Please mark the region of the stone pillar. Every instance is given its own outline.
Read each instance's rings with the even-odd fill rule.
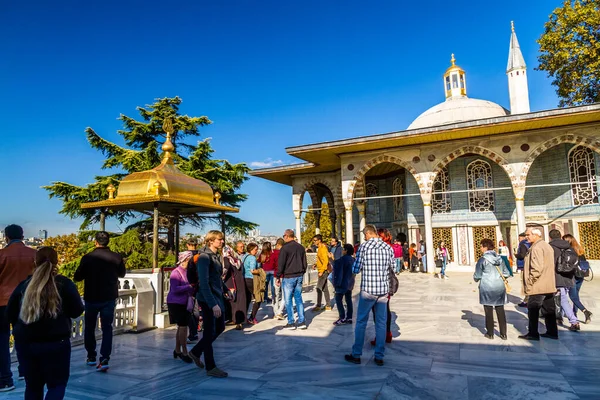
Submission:
[[[100,212],[99,225],[99,229],[100,231],[104,231],[106,230],[105,227],[106,214],[105,210],[101,210]]]
[[[359,213],[359,223],[360,237],[360,241],[362,244],[365,240],[364,235],[362,235],[362,232],[366,226],[367,222],[366,221],[366,204],[364,201],[360,201],[356,203]]]
[[[525,232],[526,228],[525,209],[524,199],[522,198],[517,198],[515,199],[516,205],[516,212],[518,231],[519,234],[523,232]]]
[[[345,220],[346,236],[346,243],[354,244],[353,237],[353,213],[352,204],[345,206],[345,214],[346,222]]]
[[[295,232],[296,240],[299,242],[301,242],[301,213],[300,211],[296,211],[294,212],[295,216]]]
[[[315,234],[320,234],[320,222],[321,212],[319,211],[313,211],[313,215],[315,220]]]
[[[425,231],[426,253],[426,269],[428,273],[435,273],[435,262],[434,258],[435,250],[435,245],[433,241],[432,214],[431,203],[424,203],[424,217]]]

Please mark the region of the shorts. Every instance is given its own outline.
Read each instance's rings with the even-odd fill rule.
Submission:
[[[175,324],[181,327],[187,327],[189,322],[191,313],[187,309],[187,305],[171,303],[167,303],[170,322],[171,324]]]

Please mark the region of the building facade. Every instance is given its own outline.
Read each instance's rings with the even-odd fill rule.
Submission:
[[[511,251],[517,246],[518,233],[533,225],[542,227],[546,236],[550,228],[573,234],[582,242],[590,259],[600,261],[600,217],[598,168],[600,164],[600,104],[530,113],[526,67],[513,26],[511,36],[507,74],[511,111],[487,100],[472,99],[467,96],[467,77],[465,71],[456,64],[454,54],[443,78],[446,100],[424,112],[404,131],[287,148],[287,153],[305,161],[298,164],[251,171],[253,175],[292,186],[292,204],[296,219],[296,229],[300,232],[303,195],[308,191],[313,206],[327,201],[334,232],[346,242],[354,243],[362,239],[361,230],[367,223],[390,229],[395,236],[406,237],[411,244],[425,239],[429,254],[443,239],[450,251],[451,265],[470,269],[479,257],[480,239],[504,240]],[[428,271],[434,271],[434,257],[428,257]],[[313,211],[318,221],[319,210]]]

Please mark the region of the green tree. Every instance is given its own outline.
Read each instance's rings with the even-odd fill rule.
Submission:
[[[316,223],[315,214],[310,211],[305,213],[302,222],[302,227],[301,242],[304,247],[309,247],[312,243],[312,239],[316,233]],[[320,227],[320,233],[323,237],[323,241],[329,242],[332,234],[332,228],[329,211],[327,203],[323,203],[321,206]],[[308,209],[312,210],[314,206],[309,206]]]
[[[600,0],[566,0],[561,7],[556,8],[551,15],[545,25],[545,31],[537,41],[540,46],[539,65],[536,69],[547,72],[549,76],[553,78],[552,82],[560,99],[559,107],[574,106],[600,102]]]
[[[59,198],[63,203],[60,213],[72,218],[83,218],[81,229],[85,230],[100,220],[100,210],[81,210],[81,203],[104,200],[108,197],[107,186],[111,184],[118,186],[119,181],[128,174],[154,168],[161,162],[159,150],[166,137],[162,127],[165,119],[171,118],[175,132],[172,137],[172,141],[175,146],[174,160],[182,172],[194,178],[203,180],[222,195],[221,204],[237,207],[247,199],[247,195],[238,192],[241,186],[248,178],[246,173],[250,170],[245,163],[232,164],[227,161],[213,158],[214,152],[208,139],[202,140],[193,145],[186,142],[186,139],[200,136],[199,128],[212,123],[206,116],[192,117],[180,114],[179,107],[182,101],[179,97],[158,99],[153,104],[137,108],[142,120],[137,120],[124,115],[119,118],[123,123],[123,129],[117,132],[123,137],[126,147],[120,146],[104,139],[91,128],[86,129],[87,140],[94,149],[101,151],[106,158],[101,168],[111,170],[112,174],[104,176],[95,176],[95,182],[86,186],[79,186],[59,181],[43,187],[49,192],[50,198]],[[227,214],[226,219],[226,231],[231,232],[247,232],[258,225]],[[120,223],[142,217],[141,226],[149,220],[138,213],[127,211],[109,211],[106,218],[116,218]],[[216,217],[196,214],[183,216],[181,220],[184,224],[200,227],[210,220],[217,222]],[[169,243],[172,250],[173,228],[173,218],[166,216],[160,220],[161,225],[169,230]]]
[[[62,264],[68,263],[78,258],[78,252],[80,245],[79,237],[75,234],[70,234],[68,235],[60,235],[48,238],[43,242],[43,246],[48,246],[53,248],[57,251],[58,257],[59,265],[64,265]]]

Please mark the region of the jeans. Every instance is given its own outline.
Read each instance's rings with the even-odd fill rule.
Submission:
[[[386,334],[391,334],[391,311],[390,307],[389,296],[388,299],[386,317]],[[376,313],[376,309],[374,308],[372,309],[373,313],[373,320],[375,324],[377,320]]]
[[[388,295],[375,296],[361,290],[359,297],[356,326],[355,329],[355,340],[352,349],[352,355],[359,358],[362,354],[365,336],[365,332],[370,312],[374,307],[376,320],[375,327],[376,334],[375,359],[383,359],[384,355],[386,334],[386,309],[388,301]]]
[[[569,290],[572,288],[561,287],[557,289],[559,289],[560,293],[560,302],[563,314],[568,318],[570,324],[576,324],[578,321],[573,311],[573,306],[569,302]]]
[[[70,366],[71,348],[70,339],[66,339],[56,342],[32,343],[16,343],[18,360],[23,369],[26,385],[24,397],[25,400],[38,400],[43,398],[44,392],[44,386],[47,386],[46,400],[59,400],[64,398],[67,384],[70,373]]]
[[[328,279],[329,273],[325,270],[318,278],[316,289],[317,293],[317,307],[322,307],[322,298],[324,294],[325,300],[325,306],[331,306],[331,301],[328,284]]]
[[[442,266],[441,270],[440,275],[445,276],[445,272],[447,263],[447,258],[445,257],[441,257],[442,262]]]
[[[396,274],[399,273],[402,267],[403,263],[403,259],[401,258],[396,258],[395,261],[395,272]]]
[[[507,332],[507,326],[505,313],[504,306],[490,306],[484,305],[485,317],[486,330],[488,335],[493,336],[494,334],[494,322],[493,311],[495,307],[497,317],[498,319],[500,335],[506,336]]]
[[[6,306],[1,306],[0,309],[0,384],[5,384],[12,385],[13,383],[11,368],[11,358],[9,345],[10,337],[10,325],[6,315]]]
[[[209,371],[216,367],[213,351],[212,344],[225,329],[225,323],[223,313],[220,318],[215,318],[212,308],[207,304],[199,301],[199,305],[202,310],[203,322],[203,337],[190,351],[199,358],[204,352],[204,362],[206,366],[206,370]]]
[[[95,303],[86,302],[84,320],[85,325],[84,332],[84,343],[88,358],[95,359],[97,355],[96,348],[96,340],[95,333],[98,315],[99,313],[102,333],[102,342],[100,350],[101,359],[109,360],[111,355],[113,331],[112,326],[114,318],[115,306],[115,300],[105,302]]]
[[[573,304],[573,312],[576,317],[578,309],[582,311],[586,310],[585,306],[581,303],[579,295],[580,290],[584,280],[583,278],[575,278],[575,285],[576,286],[569,288],[569,296]]]
[[[274,301],[276,295],[274,283],[274,272],[272,271],[267,271],[266,274],[265,295],[264,297],[266,302],[268,298],[269,299],[268,293],[269,291],[269,287],[271,290],[271,301],[275,302]]]
[[[422,263],[423,272],[427,272],[427,256],[424,254],[421,259]]]
[[[283,278],[282,283],[287,312],[288,324],[294,324],[294,311],[292,301],[294,299],[298,316],[298,323],[304,323],[305,321],[303,300],[302,299],[302,292],[303,276],[292,278]]]
[[[556,308],[554,300],[554,293],[549,294],[545,294],[529,295],[527,303],[529,323],[528,333],[533,336],[539,336],[538,327],[539,317],[541,308],[545,320],[546,330],[547,328],[546,334],[553,336],[558,336],[558,331],[556,317]]]
[[[344,293],[335,293],[335,299],[339,315],[340,320],[352,319],[353,313],[352,295],[352,291],[349,290]],[[346,308],[344,310],[343,299],[345,299],[346,304]]]

